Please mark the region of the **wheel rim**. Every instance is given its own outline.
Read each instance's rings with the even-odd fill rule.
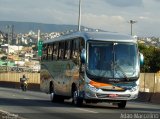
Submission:
[[[50,95],[50,98],[52,102],[54,98],[54,94],[53,91]]]
[[[55,96],[54,92],[54,88],[53,84],[51,84],[50,91],[50,100],[53,101]]]
[[[75,104],[77,104],[77,91],[74,91],[73,98],[74,105]]]

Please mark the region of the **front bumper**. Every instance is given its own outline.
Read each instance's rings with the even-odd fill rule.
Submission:
[[[135,90],[134,91],[132,90],[118,91],[119,90],[115,91],[104,91],[100,89],[97,89],[93,87],[90,87],[86,86],[85,88],[84,95],[84,99],[87,100],[99,100],[104,101],[111,100],[115,101],[113,100],[129,100],[136,99],[138,96],[138,88]]]

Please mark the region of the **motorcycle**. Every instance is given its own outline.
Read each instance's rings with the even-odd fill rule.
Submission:
[[[22,80],[22,77],[21,80],[21,87],[22,91],[26,91],[27,89],[28,83],[27,82],[27,78],[26,80]]]

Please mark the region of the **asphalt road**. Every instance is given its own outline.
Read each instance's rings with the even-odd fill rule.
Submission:
[[[15,89],[3,88],[0,87],[0,110],[6,111],[25,118],[28,119],[144,119],[156,119],[160,118],[160,105],[137,102],[128,102],[126,108],[124,109],[118,109],[117,106],[106,103],[93,104],[87,105],[86,104],[82,107],[76,107],[72,105],[71,100],[67,100],[63,103],[54,103],[50,102],[49,97],[49,95],[41,92],[36,92],[30,91],[24,92],[19,89]]]

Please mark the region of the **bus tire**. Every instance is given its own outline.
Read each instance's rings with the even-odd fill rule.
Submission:
[[[61,103],[63,103],[65,98],[62,96],[58,96],[57,95],[58,99],[57,101]]]
[[[126,105],[127,101],[125,99],[123,102],[122,100],[119,104],[118,102],[118,108],[123,109],[127,106]]]
[[[71,93],[73,93],[72,96],[72,103],[77,106],[79,107],[82,106],[83,102],[83,99],[78,96],[78,91],[76,90]]]
[[[90,104],[91,102],[91,100],[85,100],[86,104]]]
[[[54,85],[51,81],[50,84],[50,98],[51,102],[56,102],[57,101],[57,97],[54,90]]]

